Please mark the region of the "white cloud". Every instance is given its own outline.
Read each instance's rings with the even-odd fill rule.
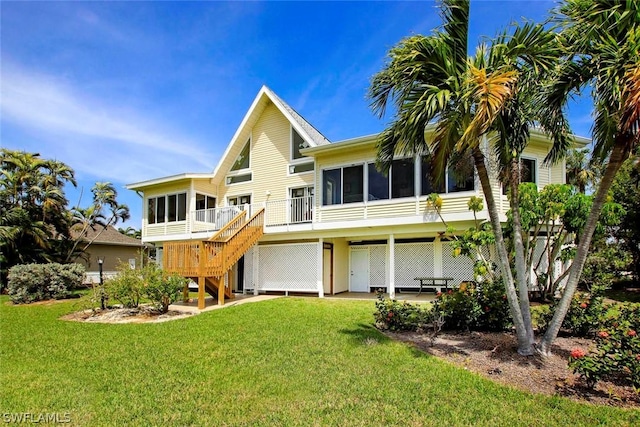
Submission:
[[[16,129],[31,136],[37,135],[41,154],[55,157],[68,163],[74,169],[83,171],[101,179],[121,182],[142,180],[170,174],[192,171],[211,171],[214,166],[214,156],[198,142],[184,132],[174,130],[161,119],[152,117],[152,111],[130,111],[126,107],[115,105],[112,96],[110,104],[92,98],[75,89],[69,82],[44,75],[32,73],[19,67],[9,66],[5,63],[2,72],[0,107],[3,129],[3,145],[12,148],[21,148],[22,141],[7,141],[7,130]]]

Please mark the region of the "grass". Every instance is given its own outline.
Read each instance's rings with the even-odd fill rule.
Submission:
[[[371,327],[374,302],[325,300],[306,298],[285,298],[219,309],[186,319],[156,324],[91,324],[61,321],[57,318],[77,308],[77,302],[12,307],[3,296],[0,307],[0,413],[69,413],[74,425],[334,425],[344,426],[401,425],[432,426],[451,425],[576,425],[639,425],[640,412],[574,403],[563,398],[534,395],[506,388],[387,338]]]

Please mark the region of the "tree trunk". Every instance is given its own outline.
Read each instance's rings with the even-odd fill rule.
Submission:
[[[496,242],[495,244],[498,255],[498,260],[503,279],[507,297],[516,332],[518,343],[518,353],[522,355],[533,355],[533,347],[528,337],[517,295],[509,261],[508,255],[504,241],[498,209],[493,195],[493,191],[487,169],[485,163],[485,158],[479,147],[473,150],[474,163],[479,177],[486,202]]]
[[[585,227],[580,236],[575,258],[570,268],[569,278],[560,301],[549,326],[545,334],[538,347],[538,351],[543,355],[547,356],[551,354],[551,345],[557,336],[561,326],[569,308],[571,300],[575,292],[588,254],[591,241],[594,232],[596,228],[599,217],[607,198],[609,190],[617,172],[629,154],[621,144],[616,144],[611,153],[610,158],[594,199]]]
[[[513,224],[513,233],[515,256],[516,278],[521,312],[528,340],[531,346],[535,345],[534,334],[532,324],[529,297],[529,277],[527,265],[525,258],[525,249],[523,239],[523,233],[519,209],[518,187],[520,180],[520,163],[518,158],[512,160],[509,166],[510,205]],[[529,236],[529,230],[525,231]]]

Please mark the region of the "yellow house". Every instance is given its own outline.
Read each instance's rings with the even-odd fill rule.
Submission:
[[[374,167],[376,134],[332,143],[267,87],[263,85],[213,172],[204,174],[187,173],[130,184],[127,188],[143,193],[142,241],[156,244],[159,260],[167,270],[178,272],[197,281],[199,288],[199,307],[203,309],[205,291],[217,295],[220,303],[235,292],[308,292],[321,296],[343,292],[367,292],[383,287],[393,298],[397,289],[417,287],[416,277],[445,278],[454,283],[473,279],[472,261],[465,257],[452,257],[451,243],[441,240],[443,224],[426,202],[428,193],[439,192],[443,199],[443,216],[447,223],[462,231],[473,224],[473,214],[466,208],[469,197],[483,195],[472,168],[446,172],[442,184],[435,187],[428,177],[429,162],[420,156],[395,159],[388,175],[383,177]],[[563,183],[565,179],[564,161],[548,167],[542,163],[551,145],[542,133],[534,131],[522,161],[524,179],[543,186],[549,183]],[[501,209],[503,216],[509,207],[498,181],[494,179],[496,196],[502,201]],[[487,211],[480,213],[479,219],[488,219]]]

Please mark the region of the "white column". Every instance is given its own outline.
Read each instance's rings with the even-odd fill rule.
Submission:
[[[395,296],[395,238],[393,234],[389,234],[388,245],[389,249],[388,254],[389,254],[388,265],[388,276],[389,274],[388,288],[389,298],[394,300]]]
[[[258,283],[259,275],[258,277],[259,271],[259,247],[256,243],[252,252],[253,260],[252,269],[253,267],[253,273],[252,277],[254,290],[253,293],[256,297],[259,293],[258,289],[260,284]]]
[[[318,242],[317,249],[317,283],[318,295],[320,298],[324,298],[323,273],[323,247],[324,245],[323,238],[320,238]]]

